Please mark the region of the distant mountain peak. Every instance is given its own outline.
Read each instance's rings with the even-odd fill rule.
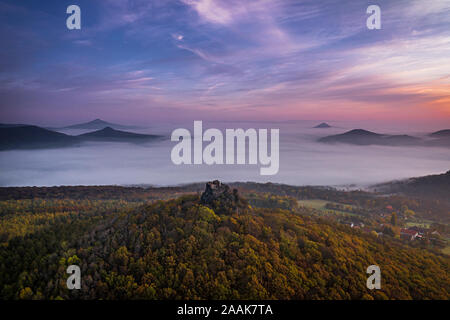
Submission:
[[[87,133],[79,135],[78,137],[84,140],[92,140],[115,141],[128,141],[147,140],[151,139],[160,138],[160,136],[154,135],[142,134],[125,131],[115,129],[109,126],[107,126],[101,129]]]
[[[450,129],[445,129],[443,130],[437,131],[430,134],[430,136],[435,137],[450,137]]]
[[[90,123],[107,123],[107,122],[101,119],[97,118],[98,119],[95,119],[89,122]]]
[[[86,124],[101,125],[105,125],[110,126],[108,125],[113,125],[113,124],[98,118],[96,119],[95,119],[91,121],[86,123]]]
[[[406,135],[394,135],[380,134],[366,130],[362,129],[354,129],[344,133],[325,137],[319,139],[320,142],[333,143],[343,143],[359,145],[387,145],[396,146],[417,145],[421,143],[421,139],[414,137]]]
[[[103,120],[99,118],[98,118],[91,121],[83,123],[73,125],[66,127],[62,128],[65,129],[91,129],[89,130],[96,129],[103,129],[106,127],[110,127],[116,129],[133,129],[137,127],[111,123]]]
[[[331,128],[331,126],[325,122],[323,122],[318,125],[313,128]]]
[[[25,149],[36,149],[55,148],[72,146],[77,145],[79,141],[76,137],[53,131],[33,125],[26,125],[24,126],[8,127],[0,128],[0,150]]]
[[[367,130],[361,129],[354,129],[344,133],[343,135],[357,135],[374,136],[378,136],[381,135]]]
[[[102,129],[97,130],[86,134],[84,135],[97,134],[116,134],[125,133],[125,134],[129,133],[129,132],[118,130],[115,129],[109,126],[107,126]],[[131,134],[133,134],[132,132]]]
[[[114,131],[118,131],[109,126],[108,126],[104,128],[99,131],[112,131],[110,132]]]

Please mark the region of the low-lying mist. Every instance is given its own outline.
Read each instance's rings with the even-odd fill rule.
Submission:
[[[260,165],[185,165],[177,166],[172,163],[170,156],[171,149],[176,143],[169,140],[172,129],[182,127],[192,131],[192,123],[188,123],[183,126],[160,126],[135,131],[141,133],[165,134],[168,139],[144,144],[118,143],[88,143],[79,147],[41,150],[21,150],[0,152],[0,186],[102,185],[109,184],[123,185],[134,184],[173,185],[217,179],[230,182],[235,181],[273,182],[295,185],[319,185],[363,187],[372,184],[392,180],[445,172],[450,169],[450,149],[423,147],[406,147],[331,145],[318,143],[317,139],[324,136],[344,132],[358,126],[323,129],[312,129],[313,122],[265,123],[204,123],[204,131],[208,128],[280,128],[280,168],[278,174],[273,176],[260,176],[259,171]],[[401,133],[414,134],[403,131]]]

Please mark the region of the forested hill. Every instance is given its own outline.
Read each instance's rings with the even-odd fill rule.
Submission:
[[[211,184],[204,194],[185,195],[175,199],[142,204],[120,200],[56,200],[46,201],[28,200],[6,202],[15,208],[3,216],[13,234],[6,235],[0,248],[0,297],[4,299],[27,299],[34,298],[65,299],[305,299],[450,299],[449,256],[434,254],[426,250],[407,247],[396,242],[360,232],[343,225],[310,216],[307,208],[301,208],[297,211],[269,208],[254,208],[236,191],[216,182]],[[81,266],[82,290],[66,290],[66,267],[72,264]],[[382,290],[370,290],[366,288],[367,266],[377,264],[382,271]],[[15,231],[14,225],[22,226]]]
[[[399,193],[422,198],[434,198],[450,203],[450,170],[442,174],[412,178],[400,181],[394,181],[373,186],[374,189],[380,192]]]

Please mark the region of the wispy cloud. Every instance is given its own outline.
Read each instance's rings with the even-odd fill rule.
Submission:
[[[340,118],[380,116],[391,117],[395,114],[407,113],[418,118],[449,117],[450,31],[450,3],[446,1],[398,0],[378,0],[382,10],[383,30],[369,31],[365,25],[367,3],[358,1],[324,0],[256,0],[252,1],[224,0],[107,0],[100,2],[82,1],[83,26],[79,33],[66,30],[50,5],[44,5],[36,12],[29,2],[5,1],[1,3],[0,32],[4,46],[0,53],[0,92],[2,115],[10,119],[18,118],[33,109],[77,108],[86,112],[103,111],[115,105],[111,112],[128,109],[139,118],[157,111],[163,118],[165,110],[184,110],[186,114],[219,117],[234,114],[243,117],[275,118],[334,117]],[[166,117],[182,117],[183,112],[167,112]]]

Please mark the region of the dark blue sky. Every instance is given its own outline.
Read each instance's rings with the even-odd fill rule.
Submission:
[[[398,0],[360,1],[324,0],[252,0],[173,0],[31,1],[1,1],[0,5],[0,112],[1,122],[23,122],[51,125],[101,118],[115,122],[148,123],[157,120],[199,119],[256,120],[319,119],[400,121],[450,123],[450,0]],[[380,5],[382,12],[382,30],[368,30],[366,26],[366,9],[371,4]],[[66,7],[72,4],[81,6],[82,30],[67,30],[66,25]]]

